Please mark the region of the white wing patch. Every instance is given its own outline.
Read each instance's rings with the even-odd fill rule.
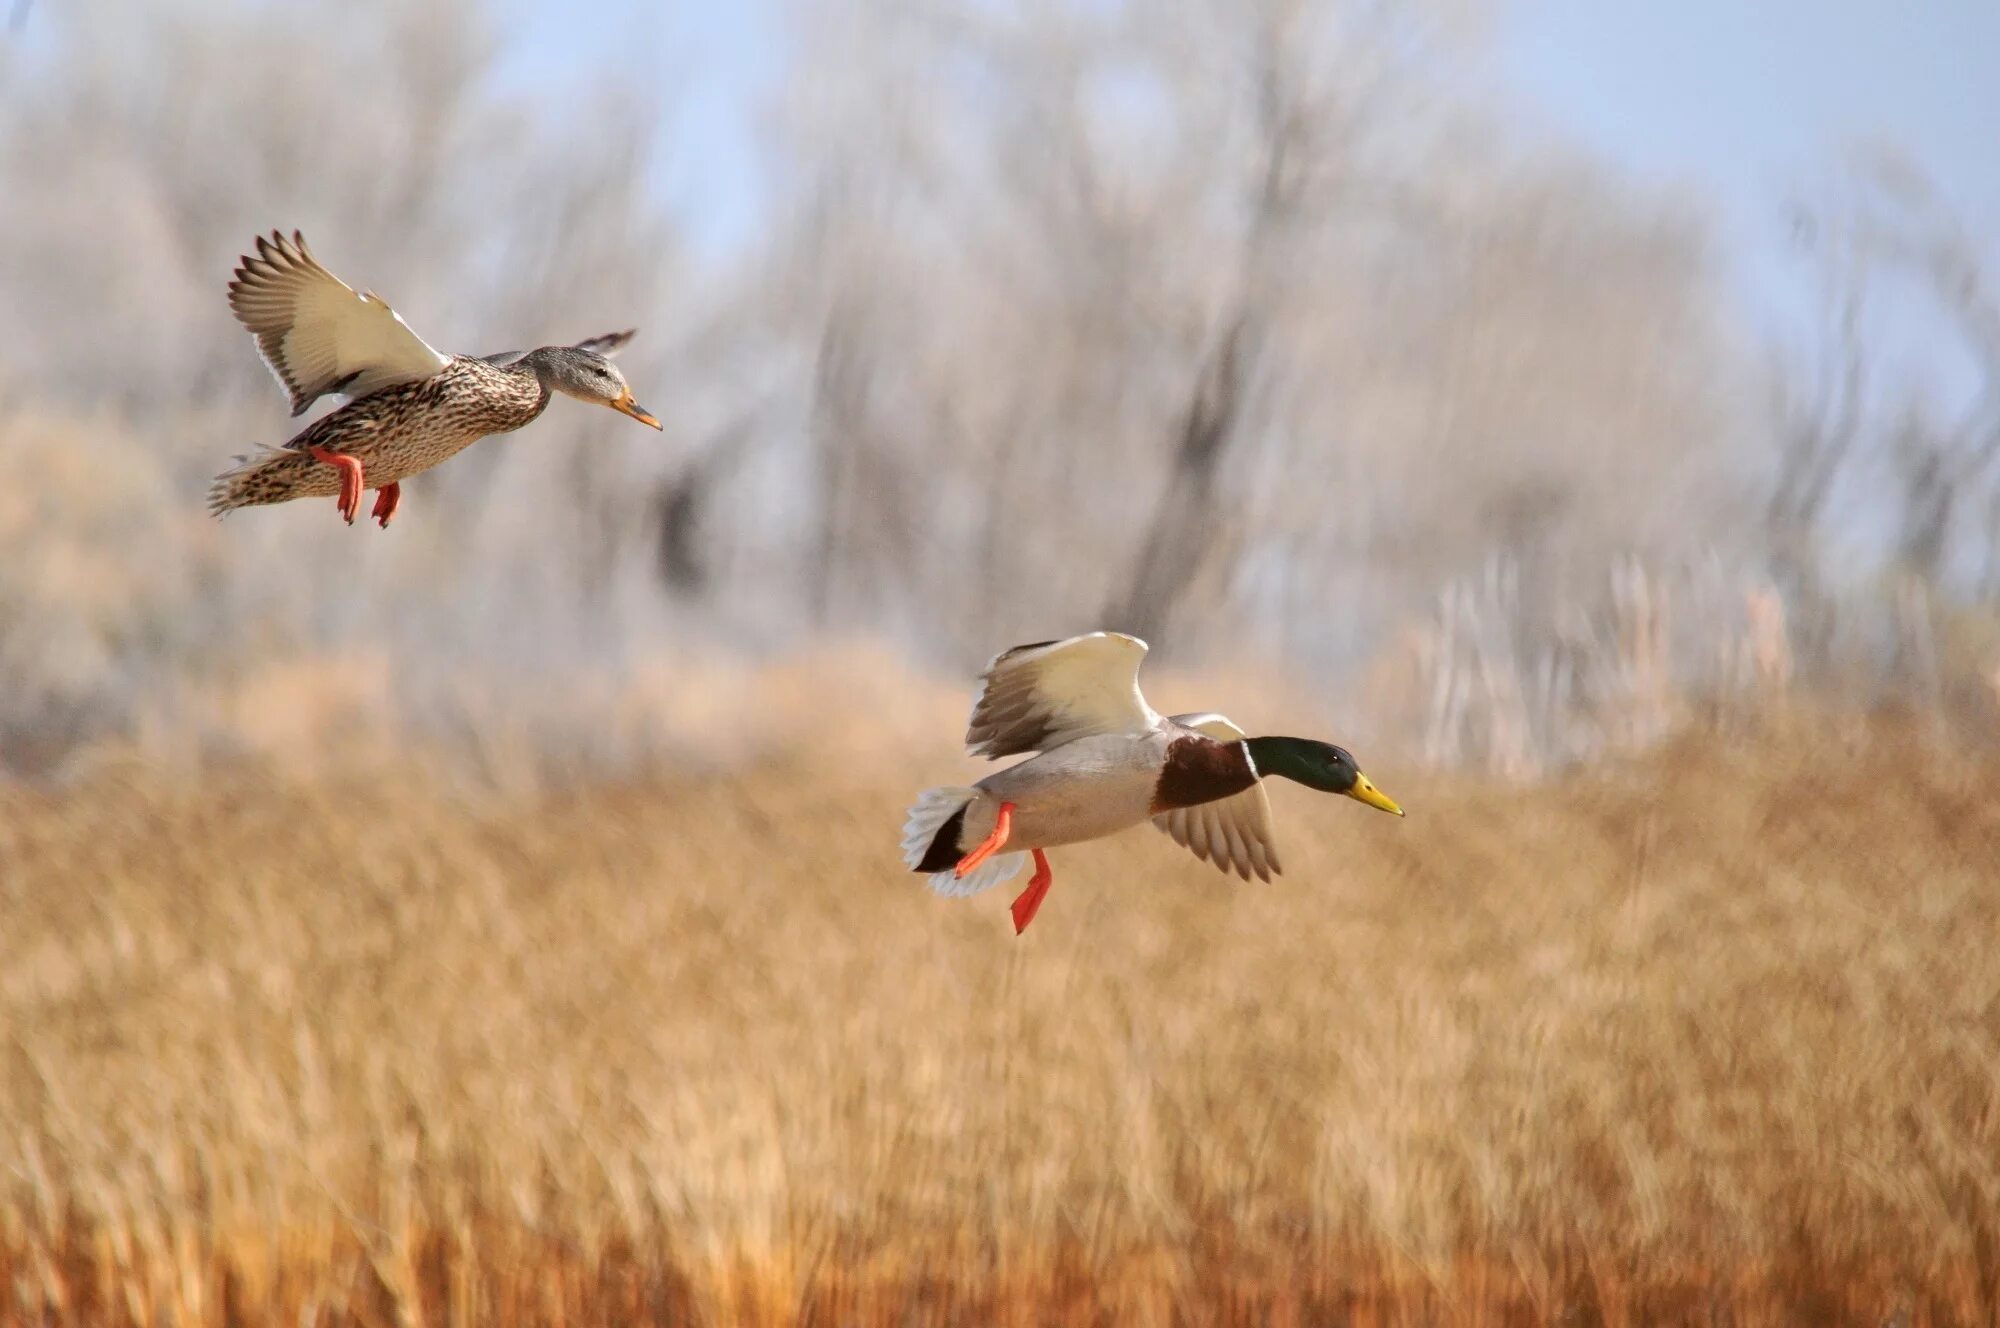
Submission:
[[[1160,723],[1160,716],[1144,701],[1136,676],[1148,648],[1145,642],[1124,634],[1098,632],[1063,640],[1016,647],[993,658],[982,677],[983,686],[969,719],[966,743],[972,754],[993,758],[1049,750],[1080,738],[1100,734],[1149,732]]]
[[[294,416],[303,412],[321,395],[336,391],[356,398],[392,385],[425,379],[444,369],[450,359],[423,342],[379,296],[354,291],[318,263],[297,231],[289,239],[279,234],[256,239],[257,256],[244,256],[229,287],[229,303],[238,320],[255,335],[261,356],[290,396]]]
[[[1170,811],[1151,818],[1155,826],[1201,859],[1212,863],[1225,873],[1233,871],[1246,881],[1254,876],[1267,882],[1282,871],[1276,852],[1267,796],[1261,781],[1245,791],[1213,802]],[[1222,742],[1243,741],[1247,735],[1227,718],[1214,712],[1174,716],[1171,720]]]

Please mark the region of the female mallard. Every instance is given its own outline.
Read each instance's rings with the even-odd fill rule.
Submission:
[[[1036,869],[1027,888],[1011,905],[1017,934],[1031,921],[1053,881],[1044,848],[1104,837],[1149,819],[1162,831],[1220,869],[1267,880],[1279,871],[1261,779],[1277,774],[1322,791],[1343,794],[1400,817],[1401,807],[1371,784],[1345,749],[1295,737],[1250,737],[1219,713],[1160,716],[1144,700],[1136,676],[1148,645],[1126,634],[1100,632],[1009,649],[989,663],[965,738],[971,754],[992,757],[1040,753],[969,787],[939,787],[922,793],[905,823],[902,848],[908,867],[931,875],[932,888],[944,895],[971,895],[1012,877],[1031,853]]]
[[[340,513],[352,525],[365,487],[379,490],[371,514],[385,529],[399,502],[401,479],[435,466],[484,436],[520,429],[544,411],[554,390],[609,407],[659,430],[661,423],[637,404],[621,373],[607,358],[634,335],[627,330],[572,345],[474,358],[437,353],[374,293],[359,294],[318,264],[297,231],[256,240],[257,257],[244,256],[228,289],[234,315],[255,335],[261,356],[290,396],[295,417],[323,394],[346,394],[349,403],[313,423],[281,447],[247,457],[215,480],[209,494],[211,512],[337,493]]]

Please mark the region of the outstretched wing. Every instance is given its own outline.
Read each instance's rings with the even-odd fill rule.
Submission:
[[[377,295],[356,292],[319,265],[296,230],[289,239],[278,233],[256,239],[257,255],[242,258],[228,289],[230,307],[240,322],[255,335],[261,356],[288,393],[294,415],[302,413],[321,395],[333,392],[359,396],[393,385],[428,378],[447,366],[449,359],[428,345]]]
[[[982,677],[982,689],[969,720],[966,742],[972,754],[994,758],[1047,750],[1086,736],[1111,733],[1143,733],[1155,727],[1161,718],[1144,700],[1136,676],[1148,648],[1144,641],[1119,633],[1097,632],[1072,638],[1017,647],[994,657]]]
[[[599,335],[573,344],[573,348],[590,351],[611,359],[636,335],[636,329],[627,329],[622,331]],[[478,358],[497,366],[503,366],[516,362],[529,352],[522,350],[512,350],[485,355]]]
[[[1261,781],[1245,791],[1216,801],[1173,810],[1153,817],[1154,825],[1204,861],[1210,861],[1225,873],[1233,871],[1246,881],[1253,876],[1266,881],[1281,872],[1272,830],[1267,796]],[[1173,716],[1173,721],[1222,742],[1241,742],[1248,735],[1225,717],[1214,712]]]

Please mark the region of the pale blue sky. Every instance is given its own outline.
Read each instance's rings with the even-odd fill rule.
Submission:
[[[1844,148],[1866,138],[1894,142],[1928,170],[1968,224],[1988,236],[2000,231],[2000,4],[1993,0],[1748,0],[1520,0],[1503,30],[1501,66],[1509,86],[1557,132],[1580,142],[1637,179],[1698,190],[1709,205],[1750,317],[1760,324],[1789,320],[1801,286],[1798,258],[1788,249],[1779,206],[1790,193],[1827,182]]]
[[[762,217],[756,118],[782,72],[781,7],[768,0],[674,0],[656,7],[629,5],[630,13],[645,15],[631,22],[600,10],[600,23],[575,25],[571,9],[525,0],[504,0],[505,30],[513,35],[503,49],[502,78],[525,89],[551,81],[567,86],[589,85],[592,70],[606,57],[603,40],[608,29],[619,41],[608,57],[625,68],[637,67],[657,83],[672,130],[662,178],[699,249],[710,254],[729,253],[754,232]]]
[[[1969,223],[1984,233],[2000,232],[2000,0],[1627,0],[1512,0],[1498,27],[1496,74],[1527,122],[1590,150],[1637,181],[1687,191],[1711,211],[1748,320],[1766,330],[1798,316],[1803,282],[1798,257],[1786,249],[1780,206],[1792,191],[1828,180],[1844,146],[1869,137],[1895,142],[1929,170]],[[782,7],[766,0],[703,4],[681,0],[627,33],[619,58],[640,62],[659,79],[677,121],[664,179],[702,251],[725,254],[755,232],[762,216],[756,130],[757,106],[783,74]],[[516,38],[506,69],[523,83],[584,77],[602,50],[597,38],[558,20],[558,9],[511,0]]]

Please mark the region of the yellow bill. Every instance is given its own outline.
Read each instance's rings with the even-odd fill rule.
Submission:
[[[609,403],[611,408],[657,430],[662,430],[661,422],[638,404],[628,388],[623,395]]]
[[[1348,796],[1380,810],[1400,816],[1404,815],[1403,809],[1392,799],[1375,787],[1365,775],[1358,774],[1353,786],[1348,792]]]

